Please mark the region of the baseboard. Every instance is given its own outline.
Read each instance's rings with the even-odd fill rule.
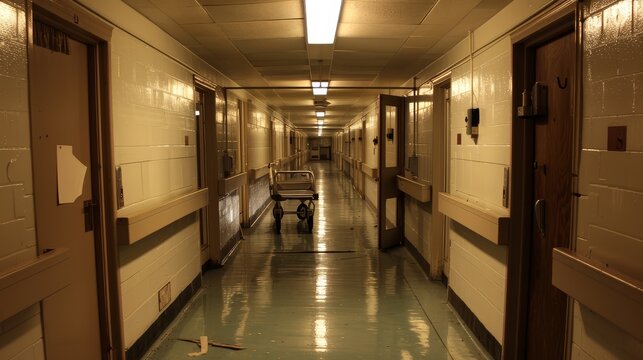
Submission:
[[[446,287],[448,287],[448,276],[443,272],[442,271],[441,280],[442,284]]]
[[[272,200],[269,196],[264,203],[261,207],[261,208],[256,211],[255,214],[251,215],[248,220],[248,224],[247,224],[246,228],[251,228],[255,226],[257,222],[261,219],[272,203]]]
[[[469,329],[471,333],[475,336],[486,351],[490,354],[493,359],[497,360],[501,360],[502,347],[500,344],[458,295],[449,286],[448,291],[448,301]]]
[[[192,297],[201,287],[201,274],[198,274],[195,278],[158,317],[152,324],[134,344],[126,350],[126,360],[137,360],[142,358],[158,338],[166,329],[168,326],[176,317]]]
[[[418,249],[404,236],[403,241],[404,246],[408,249],[410,253],[420,266],[423,272],[430,278],[430,265],[426,259],[422,255]]]

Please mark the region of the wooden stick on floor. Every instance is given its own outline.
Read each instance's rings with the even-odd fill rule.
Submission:
[[[208,344],[213,347],[226,348],[226,349],[237,350],[244,350],[245,348],[238,345],[220,343],[212,341],[208,341]],[[200,340],[189,339],[185,338],[174,338],[174,340],[182,341],[187,342],[193,343],[198,345],[200,344]]]

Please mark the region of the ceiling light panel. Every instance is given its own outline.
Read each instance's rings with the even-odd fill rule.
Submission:
[[[340,13],[342,5],[342,0],[305,0],[306,25],[307,35],[307,40],[309,44],[330,44],[334,43]]]

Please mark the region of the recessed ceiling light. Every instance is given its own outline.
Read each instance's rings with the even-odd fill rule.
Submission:
[[[316,116],[319,118],[323,118],[325,116],[325,112],[323,111],[316,111]]]
[[[333,44],[338,24],[339,16],[342,4],[342,0],[305,0],[306,21],[307,33],[307,40],[309,44]]]

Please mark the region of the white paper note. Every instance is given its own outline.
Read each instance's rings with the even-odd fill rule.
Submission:
[[[73,147],[68,145],[57,145],[57,172],[58,194],[58,204],[66,204],[73,203],[82,193],[87,167],[73,155]]]

